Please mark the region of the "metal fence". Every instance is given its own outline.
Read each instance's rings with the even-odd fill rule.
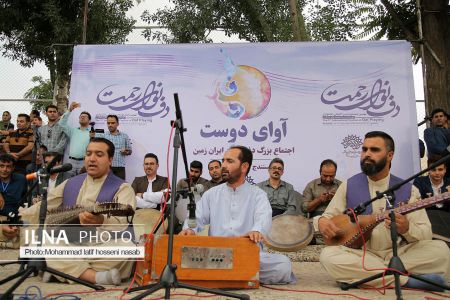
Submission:
[[[51,99],[38,100],[30,99],[0,99],[0,113],[3,113],[3,111],[9,111],[11,115],[11,121],[14,125],[16,123],[16,119],[18,114],[23,113],[30,114],[31,110],[32,110],[32,106],[30,102],[39,101],[48,102],[48,105],[49,104],[53,103]],[[46,121],[47,123],[47,119],[45,115],[41,113],[41,117],[45,123]]]

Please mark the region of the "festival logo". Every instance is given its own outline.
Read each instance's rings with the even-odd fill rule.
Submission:
[[[138,116],[145,118],[158,117],[163,118],[167,116],[170,110],[169,106],[165,101],[165,97],[163,91],[163,86],[162,82],[157,82],[153,80],[143,86],[132,85],[134,86],[114,84],[109,85],[101,89],[97,95],[96,99],[97,103],[103,106],[107,106],[111,110],[116,112],[129,111],[135,111]]]
[[[346,112],[354,111],[363,112],[369,117],[378,118],[390,115],[392,118],[398,116],[400,112],[400,106],[394,101],[395,97],[391,87],[391,83],[387,80],[378,79],[368,84],[359,84],[354,86],[350,86],[338,83],[333,84],[327,87],[321,94],[321,102],[327,105],[332,105],[338,110]],[[353,116],[350,121],[355,122]]]
[[[222,113],[231,118],[243,120],[254,118],[262,114],[269,104],[271,96],[271,89],[269,81],[263,72],[254,67],[245,65],[237,65],[224,53],[223,48],[219,50],[226,56],[224,64],[225,74],[216,82],[214,94],[210,97]]]
[[[344,149],[343,153],[346,157],[353,158],[360,157],[361,147],[363,144],[363,139],[357,135],[351,134],[352,135],[348,135],[342,140],[341,145],[343,145]]]

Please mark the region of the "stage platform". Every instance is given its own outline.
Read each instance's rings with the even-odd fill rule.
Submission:
[[[293,285],[286,285],[262,287],[257,290],[236,290],[237,293],[244,293],[250,295],[251,299],[281,299],[285,300],[304,299],[395,299],[395,290],[387,290],[385,296],[374,290],[358,290],[342,291],[321,266],[318,260],[321,246],[309,246],[295,253],[290,253],[289,256],[293,263],[293,268],[298,280],[297,284]],[[97,300],[108,299],[119,299],[122,294],[122,290],[128,286],[132,279],[118,287],[112,286],[105,286],[108,290],[101,292],[91,292],[93,290],[77,284],[49,283],[43,283],[40,277],[34,277],[26,280],[18,289],[15,294],[24,293],[28,287],[34,285],[40,288],[43,296],[47,299],[66,293],[80,297],[82,299],[93,299]],[[419,291],[403,290],[404,299],[412,300],[425,299],[444,299],[444,297],[434,294]],[[172,299],[198,299],[209,294],[202,293],[197,296],[194,291],[180,289],[172,290]],[[18,269],[18,265],[9,265],[0,268],[0,280],[15,273]],[[17,258],[18,250],[10,250],[0,249],[0,257],[2,260],[9,259],[13,260]],[[163,296],[164,292],[162,290],[144,299],[158,299]],[[9,283],[4,285],[0,286],[0,291],[4,291],[13,283]],[[123,299],[129,299],[140,292],[136,292],[132,294],[125,295]],[[228,299],[225,297],[208,297],[205,299]],[[442,294],[449,298],[450,292]],[[292,291],[281,291],[276,289],[290,290]],[[34,293],[36,289],[29,290]]]

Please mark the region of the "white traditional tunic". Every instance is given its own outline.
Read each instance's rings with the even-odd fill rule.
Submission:
[[[343,246],[330,246],[323,249],[320,258],[320,262],[330,275],[337,281],[351,283],[379,273],[388,266],[392,253],[390,230],[386,228],[383,222],[373,229],[370,240],[366,243],[367,249],[365,263],[366,269],[379,269],[372,271],[363,270],[362,262],[363,250],[353,249]],[[431,225],[424,209],[406,215],[409,222],[409,231],[399,237],[398,255],[409,273],[420,274],[435,273],[449,277],[450,272],[450,251],[443,241],[431,240],[432,236]],[[322,216],[328,218],[342,214],[347,208],[346,196],[347,192],[347,180],[339,186],[335,195]],[[369,193],[372,198],[376,197],[376,192],[382,192],[388,189],[390,176],[375,182],[368,178]],[[384,198],[372,202],[373,214],[379,214],[386,206]],[[413,185],[409,204],[421,198],[418,190]],[[393,275],[384,277],[386,286],[394,282]],[[369,285],[382,286],[382,278],[368,283]],[[402,285],[408,281],[407,277],[401,276],[400,281]],[[316,230],[318,227],[318,218],[315,218],[314,223]],[[370,199],[361,199],[362,203]]]
[[[242,236],[251,231],[257,231],[266,236],[271,227],[272,215],[272,210],[267,195],[264,191],[257,187],[246,182],[234,190],[226,184],[219,185],[210,189],[204,193],[200,201],[197,202],[196,211],[197,227],[192,230],[200,232],[204,226],[209,224],[209,235],[230,237],[235,236]],[[260,251],[260,282],[264,284],[280,284],[295,283],[296,279],[292,271],[290,260],[285,255],[267,253]],[[188,228],[186,219],[183,228]]]

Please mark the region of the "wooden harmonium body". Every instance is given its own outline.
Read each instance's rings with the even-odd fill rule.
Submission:
[[[177,265],[176,273],[178,281],[199,286],[211,288],[223,288],[250,289],[259,288],[259,247],[248,238],[197,236],[174,236],[172,263]],[[141,286],[158,280],[162,271],[167,263],[168,235],[157,235],[152,239],[147,239],[145,246],[145,259],[136,262],[136,282]]]

